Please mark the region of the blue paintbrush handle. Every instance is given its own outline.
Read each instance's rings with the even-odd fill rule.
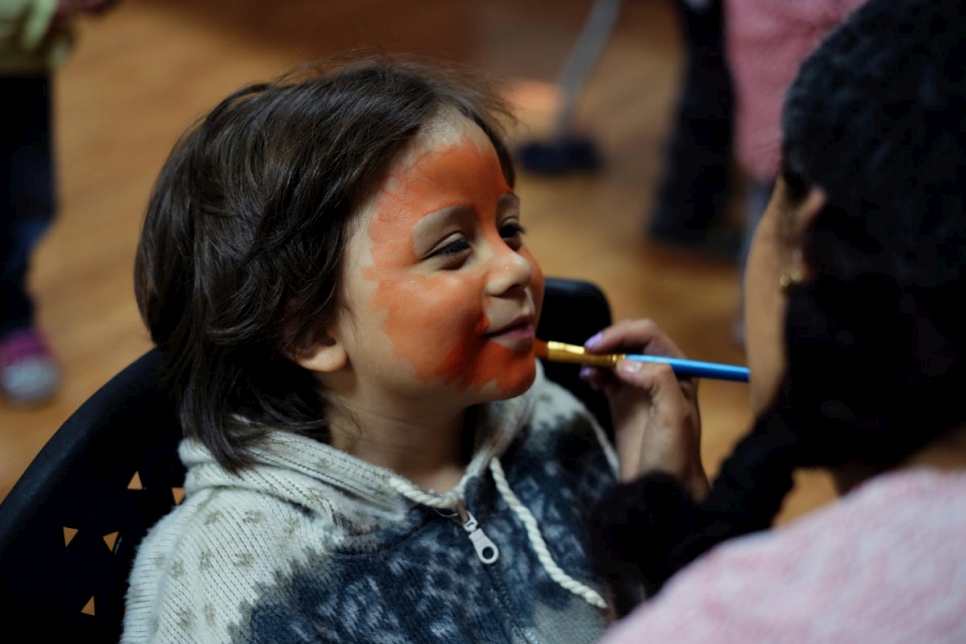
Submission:
[[[750,371],[745,367],[667,357],[653,355],[635,354],[623,356],[627,359],[643,362],[651,362],[666,363],[671,365],[676,375],[683,377],[693,377],[744,382],[748,382]]]

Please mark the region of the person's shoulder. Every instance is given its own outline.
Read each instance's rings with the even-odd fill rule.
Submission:
[[[944,470],[922,467],[903,470],[896,470],[877,476],[862,483],[842,498],[845,503],[863,506],[874,506],[902,501],[926,506],[943,505],[947,507],[949,503],[966,503],[966,472],[955,470]]]
[[[872,479],[845,497],[775,529],[732,540],[714,548],[672,578],[658,596],[641,607],[604,641],[608,644],[630,641],[645,634],[681,642],[795,641],[926,641],[949,642],[966,640],[966,625],[954,626],[935,609],[947,601],[961,606],[966,600],[966,590],[959,581],[966,576],[966,545],[960,537],[966,530],[966,476],[921,472],[917,473],[892,473]],[[904,618],[915,613],[915,621]]]
[[[963,557],[962,571],[966,571],[966,542],[949,537],[966,532],[966,474],[953,475],[924,470],[915,472],[891,472],[874,477],[843,497],[774,529],[751,535],[722,544],[699,560],[701,569],[710,577],[735,575],[750,592],[757,587],[764,599],[770,583],[794,585],[798,596],[811,590],[818,596],[846,592],[851,588],[857,593],[865,592],[860,577],[843,573],[861,562],[870,563],[874,559],[889,565],[892,575],[901,568],[914,567],[945,557]],[[878,592],[888,592],[891,588],[884,586]]]
[[[125,631],[130,636],[124,641],[142,641],[159,637],[183,638],[187,641],[218,639],[240,615],[241,607],[257,595],[259,584],[270,583],[279,571],[285,571],[312,546],[305,537],[314,531],[308,515],[295,506],[268,495],[236,489],[207,488],[190,496],[152,528],[140,544],[130,577],[126,600]]]
[[[206,488],[186,498],[184,502],[159,521],[147,534],[138,551],[137,563],[141,565],[175,569],[168,572],[176,572],[179,567],[177,560],[180,556],[197,555],[197,566],[189,566],[184,573],[192,571],[204,573],[234,561],[230,568],[245,569],[246,551],[256,554],[284,554],[311,517],[306,511],[292,504],[265,493],[236,488]]]

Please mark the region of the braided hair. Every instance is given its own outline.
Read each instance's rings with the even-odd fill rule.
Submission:
[[[800,203],[815,185],[828,197],[801,240],[810,278],[789,291],[784,330],[788,366],[773,402],[725,460],[708,496],[698,505],[670,475],[651,474],[616,488],[598,507],[592,528],[600,573],[614,581],[616,613],[626,615],[636,602],[657,592],[668,578],[711,547],[727,539],[770,527],[792,485],[793,470],[858,463],[878,472],[890,468],[965,420],[966,409],[955,396],[966,388],[966,320],[961,303],[966,300],[966,264],[960,260],[966,244],[966,3],[959,0],[870,0],[828,36],[803,65],[787,95],[783,113],[782,175],[791,204]]]

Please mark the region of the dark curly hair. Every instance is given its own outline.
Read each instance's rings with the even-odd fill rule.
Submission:
[[[770,527],[799,467],[833,467],[847,463],[860,464],[869,472],[886,470],[965,420],[966,410],[957,398],[966,387],[966,264],[962,260],[966,244],[966,3],[950,0],[870,0],[828,36],[803,65],[786,98],[783,115],[782,175],[790,205],[798,204],[813,187],[820,187],[828,198],[803,236],[803,252],[812,275],[789,293],[784,329],[788,366],[774,401],[724,462],[707,498],[697,505],[669,475],[651,475],[618,487],[597,509],[594,530],[599,567],[620,588],[614,601],[618,614],[625,614],[638,600],[657,592],[671,575],[720,541]]]
[[[514,169],[500,130],[508,111],[487,80],[455,67],[370,55],[336,63],[305,65],[270,83],[249,85],[231,94],[183,135],[162,168],[151,196],[136,257],[135,288],[139,310],[164,358],[165,381],[172,392],[185,433],[202,441],[225,468],[234,471],[250,462],[247,450],[271,428],[305,433],[326,440],[324,393],[309,373],[289,358],[313,343],[339,307],[343,254],[360,203],[373,194],[400,153],[443,109],[454,109],[479,125],[493,143],[509,185],[514,184]]]

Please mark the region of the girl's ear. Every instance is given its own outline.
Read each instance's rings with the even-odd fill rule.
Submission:
[[[347,356],[344,346],[337,340],[326,334],[317,339],[314,344],[301,351],[293,358],[295,362],[304,368],[311,371],[329,373],[337,371],[345,367],[347,363]]]

